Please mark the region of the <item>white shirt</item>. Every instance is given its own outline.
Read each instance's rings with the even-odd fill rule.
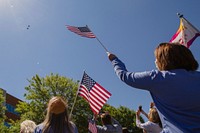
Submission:
[[[140,120],[137,119],[137,116],[136,119],[136,123],[137,127],[138,127],[145,130],[147,133],[159,133],[163,130],[162,129],[159,125],[159,124],[151,122],[152,121],[148,121],[144,123],[141,123]]]

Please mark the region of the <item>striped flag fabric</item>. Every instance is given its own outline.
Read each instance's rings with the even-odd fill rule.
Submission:
[[[98,114],[101,109],[103,106],[107,101],[110,98],[111,94],[110,92],[109,92],[99,84],[96,82],[84,72],[82,80],[79,87],[78,94],[80,96],[87,100],[90,106],[90,107],[94,114]]]
[[[188,48],[192,45],[193,41],[199,36],[200,36],[200,31],[196,28],[188,21],[182,16],[184,15],[180,15],[180,25],[178,30],[177,31],[173,36],[170,41],[171,42],[175,42],[175,43],[177,42],[187,47]]]
[[[88,130],[92,133],[97,133],[97,129],[95,121],[90,120],[88,126]]]
[[[69,31],[70,29],[70,31],[75,33],[83,37],[92,38],[96,38],[96,37],[88,27],[89,26],[82,27],[78,27],[67,25],[66,26]]]

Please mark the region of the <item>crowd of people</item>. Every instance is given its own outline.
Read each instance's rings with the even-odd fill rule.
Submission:
[[[136,125],[143,130],[144,133],[195,133],[200,132],[200,103],[199,105],[200,97],[199,98],[200,90],[199,88],[200,84],[200,72],[197,71],[198,67],[199,66],[192,53],[189,49],[182,45],[174,43],[160,43],[154,52],[155,56],[155,62],[157,70],[148,71],[140,72],[129,72],[126,68],[125,64],[115,55],[108,52],[108,57],[112,64],[115,72],[120,79],[127,84],[132,87],[140,89],[149,91],[152,97],[153,101],[150,106],[149,114],[145,113],[141,106],[140,106],[136,112]],[[21,123],[21,133],[33,133],[33,129],[35,133],[78,133],[78,130],[76,126],[73,122],[69,120],[67,102],[60,97],[55,96],[49,101],[48,105],[47,112],[44,122],[36,126],[34,122],[28,121]],[[96,115],[93,124],[94,124],[97,118],[97,117],[101,117],[102,125],[96,125],[96,129],[97,133],[128,133],[127,128],[122,128],[119,122],[112,117],[108,111],[100,115]],[[146,115],[148,121],[144,123],[141,123],[140,118],[140,114]]]

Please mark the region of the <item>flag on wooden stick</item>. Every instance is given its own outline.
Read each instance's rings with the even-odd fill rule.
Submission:
[[[78,27],[74,26],[66,25],[67,29],[83,37],[92,38],[96,38],[97,40],[104,49],[107,53],[108,51],[107,49],[103,44],[97,37],[89,28],[87,25],[83,27]]]
[[[188,21],[183,17],[183,15],[178,14],[180,18],[180,24],[179,28],[175,34],[173,36],[170,41],[171,42],[177,42],[187,47],[188,48],[189,48],[195,39],[199,36],[200,36],[200,31],[196,28]]]
[[[78,91],[78,95],[79,95],[86,99],[88,102],[94,114],[98,114],[101,109],[108,99],[110,98],[111,94],[110,92],[109,92],[105,89],[99,84],[96,82],[84,72],[82,80],[80,84],[79,90]]]

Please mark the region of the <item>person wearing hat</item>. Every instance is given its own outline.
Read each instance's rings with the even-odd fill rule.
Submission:
[[[62,98],[57,96],[51,98],[48,103],[47,113],[44,121],[35,128],[35,133],[78,133],[77,127],[76,126],[73,122],[69,121],[68,110],[67,102]]]

